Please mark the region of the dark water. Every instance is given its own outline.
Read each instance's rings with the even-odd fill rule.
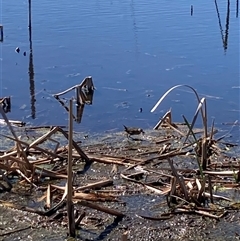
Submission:
[[[122,124],[129,125],[137,125],[145,128],[152,127],[163,113],[172,106],[175,121],[182,121],[181,113],[190,118],[194,112],[197,104],[194,95],[183,89],[174,91],[154,113],[150,113],[151,108],[166,90],[177,84],[188,84],[195,88],[201,96],[207,96],[209,119],[215,118],[216,124],[222,128],[229,128],[220,124],[224,122],[233,122],[240,119],[239,96],[240,85],[239,81],[239,22],[237,1],[155,1],[132,0],[104,1],[33,1],[31,8],[32,29],[28,29],[28,22],[29,10],[28,1],[19,1],[9,0],[0,2],[0,22],[4,27],[4,42],[0,44],[1,73],[0,77],[1,89],[0,96],[12,96],[12,111],[7,115],[11,119],[22,120],[35,125],[50,124],[66,125],[68,117],[62,106],[53,98],[52,94],[62,91],[81,82],[84,77],[91,75],[97,89],[94,94],[94,102],[92,106],[86,106],[81,124],[75,126],[75,130],[105,131],[111,129],[122,129]],[[20,47],[20,53],[15,52],[16,47]],[[26,50],[26,57],[22,54]],[[141,107],[143,112],[138,112]],[[193,8],[191,14],[191,4]]]

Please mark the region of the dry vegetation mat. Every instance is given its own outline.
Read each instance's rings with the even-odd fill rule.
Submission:
[[[214,122],[210,128],[207,127],[206,100],[198,98],[198,107],[193,118],[190,122],[183,116],[184,124],[172,123],[171,110],[166,113],[152,131],[125,127],[123,132],[110,134],[103,137],[85,136],[80,133],[71,133],[63,127],[56,126],[40,128],[30,127],[13,127],[1,107],[1,113],[9,129],[7,133],[1,133],[1,139],[8,144],[6,148],[1,150],[0,157],[0,191],[3,195],[0,204],[8,208],[12,208],[37,214],[44,218],[33,224],[36,227],[48,223],[56,222],[64,226],[71,221],[77,230],[82,225],[91,226],[94,220],[96,228],[98,223],[94,218],[89,216],[90,210],[96,210],[95,216],[103,213],[112,216],[118,221],[127,216],[134,215],[144,219],[156,221],[170,219],[179,214],[195,214],[214,219],[219,220],[233,210],[240,210],[240,202],[228,196],[228,190],[239,190],[240,182],[240,159],[236,151],[237,145],[224,141],[225,136],[215,137],[217,131],[214,127]],[[162,198],[161,209],[157,216],[147,212],[143,213],[140,206],[136,209],[135,213],[128,213],[125,208],[126,202],[121,197],[135,195],[147,195],[152,193]],[[19,194],[33,196],[35,205],[30,205],[26,202],[21,203]],[[200,112],[203,122],[203,128],[199,129],[193,127]],[[73,214],[70,221],[66,207],[70,206],[69,201],[73,203]],[[153,109],[154,111],[167,94],[171,92],[172,88],[164,95]],[[127,232],[123,231],[122,240],[127,240]],[[72,170],[69,174],[69,160]],[[69,197],[69,189],[71,189],[71,201]],[[1,232],[1,237],[9,232]],[[14,144],[9,148],[9,142]]]

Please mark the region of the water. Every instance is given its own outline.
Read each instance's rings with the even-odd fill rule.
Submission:
[[[149,1],[138,0],[100,1],[33,1],[31,9],[32,28],[31,39],[28,27],[28,1],[19,1],[9,0],[0,2],[0,22],[4,27],[4,42],[0,43],[1,75],[0,79],[1,85],[0,96],[12,96],[12,110],[8,117],[15,120],[22,120],[30,124],[39,125],[47,124],[66,125],[68,117],[66,111],[51,95],[61,91],[81,82],[83,78],[91,74],[96,88],[93,105],[85,107],[82,123],[74,126],[76,130],[103,131],[114,129],[122,130],[122,124],[139,126],[150,129],[171,106],[175,121],[182,121],[182,113],[190,119],[195,111],[197,105],[195,96],[186,89],[176,90],[168,97],[154,113],[150,113],[151,109],[165,91],[176,84],[188,84],[195,88],[201,96],[207,97],[208,104],[209,122],[213,117],[220,128],[229,128],[229,126],[222,126],[222,122],[233,122],[240,119],[239,96],[240,85],[239,80],[239,23],[237,2],[224,0],[220,1]],[[20,53],[15,52],[16,47],[20,47]],[[191,4],[194,10],[191,16]],[[141,107],[143,112],[138,112]],[[22,55],[26,50],[26,56]]]

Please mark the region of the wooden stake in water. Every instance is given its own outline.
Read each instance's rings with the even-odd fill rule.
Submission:
[[[68,168],[67,191],[67,211],[68,217],[69,235],[71,237],[75,237],[75,225],[74,212],[74,208],[72,200],[72,190],[73,192],[72,182],[73,178],[72,177],[72,146],[73,132],[73,128],[72,111],[73,113],[72,106],[72,100],[70,100],[69,113],[69,127],[68,142],[69,140],[68,147]]]

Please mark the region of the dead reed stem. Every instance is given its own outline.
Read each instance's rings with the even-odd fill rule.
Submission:
[[[33,167],[29,162],[27,158],[26,154],[22,147],[20,142],[19,141],[19,140],[12,127],[8,120],[8,119],[1,105],[0,106],[0,111],[4,119],[7,124],[8,127],[15,139],[17,144],[18,154],[19,152],[20,156],[22,156],[25,162],[25,164],[30,171],[31,169],[32,171]]]
[[[72,101],[70,98],[69,107],[69,125],[68,144],[68,168],[67,191],[67,205],[68,223],[69,233],[70,237],[75,237],[75,227],[74,210],[74,206],[72,200],[73,192],[72,179],[73,181],[72,168],[72,149],[73,129],[72,110]]]

